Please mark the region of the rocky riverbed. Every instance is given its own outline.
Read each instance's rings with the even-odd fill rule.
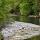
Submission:
[[[4,39],[5,40],[21,40],[31,38],[33,36],[40,35],[40,26],[30,23],[27,23],[15,21],[16,22],[12,22],[8,24],[7,24],[5,28],[2,28],[2,31],[1,31],[3,35]]]

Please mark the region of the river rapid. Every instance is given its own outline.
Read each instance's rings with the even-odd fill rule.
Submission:
[[[31,38],[33,36],[40,35],[40,26],[38,25],[33,24],[31,23],[27,23],[16,21],[14,22],[12,22],[8,24],[7,23],[5,28],[2,28],[2,31],[1,31],[4,38],[4,40],[21,40]]]

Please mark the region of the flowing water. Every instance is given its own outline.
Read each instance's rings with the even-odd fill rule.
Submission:
[[[26,16],[15,16],[10,18],[13,18],[12,22],[11,22],[7,24],[6,24],[5,28],[2,28],[2,31],[1,31],[3,35],[4,39],[5,40],[21,40],[25,39],[30,38],[33,36],[38,35],[40,35],[40,19],[38,18],[30,18]],[[13,21],[14,19],[14,23]],[[39,26],[38,27],[38,25],[39,25]]]
[[[5,28],[3,28],[1,32],[2,32],[4,39],[5,40],[22,40],[30,38],[33,36],[38,35],[40,35],[40,26],[34,24],[21,22],[16,21],[14,22],[9,23],[11,24],[7,24]]]

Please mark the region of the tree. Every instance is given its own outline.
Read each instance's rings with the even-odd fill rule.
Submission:
[[[10,20],[9,17],[10,19],[9,12],[11,8],[12,8],[14,3],[13,0],[0,0],[0,27],[2,23],[3,24],[5,23],[3,22]]]
[[[32,14],[37,15],[38,15],[38,11],[37,13],[38,9],[38,0],[33,0],[32,3],[33,3],[32,10],[35,12]]]
[[[27,15],[25,16],[29,15],[31,7],[30,4],[30,0],[23,0],[20,4],[19,6],[20,8],[21,15]]]

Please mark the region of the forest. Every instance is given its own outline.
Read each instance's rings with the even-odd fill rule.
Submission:
[[[28,15],[30,17],[30,14],[31,16],[35,17],[33,18],[34,21],[34,18],[37,18],[38,21],[35,20],[35,21],[32,22],[35,22],[38,23],[40,25],[39,21],[40,22],[40,0],[0,0],[0,30],[1,30],[1,28],[3,28],[7,22],[9,23],[11,21],[19,20],[25,22],[27,21],[28,22],[28,20],[27,19],[28,19]],[[1,35],[1,32],[0,32],[0,40],[4,37],[1,38],[2,35]],[[30,40],[38,40],[35,38]],[[17,16],[17,18],[15,19],[15,17],[14,16]],[[31,21],[31,19],[29,21]],[[26,18],[27,18],[27,19]],[[28,39],[29,40],[29,39]],[[39,40],[40,40],[40,39]]]

